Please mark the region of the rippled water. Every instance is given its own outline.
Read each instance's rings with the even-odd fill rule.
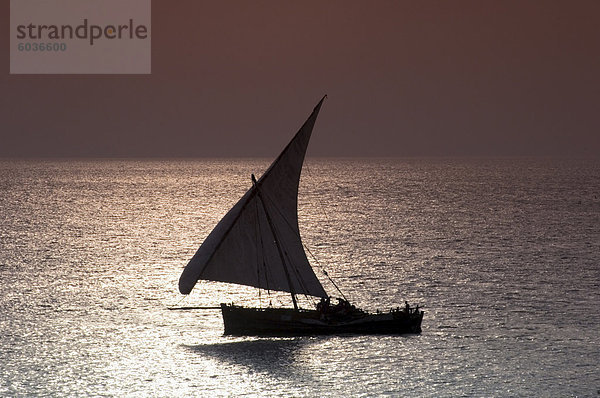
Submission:
[[[585,396],[600,396],[600,162],[585,160],[309,160],[300,187],[300,224],[304,241],[351,301],[370,310],[400,305],[406,300],[424,307],[423,333],[419,336],[337,336],[278,339],[223,337],[219,311],[168,311],[167,305],[215,305],[222,301],[259,304],[255,289],[203,282],[185,300],[177,294],[177,281],[182,268],[219,219],[250,185],[250,172],[259,174],[269,163],[264,160],[132,161],[0,161],[0,396],[13,396]],[[286,295],[270,297],[274,304],[288,305]],[[260,299],[263,305],[270,299],[263,292]]]

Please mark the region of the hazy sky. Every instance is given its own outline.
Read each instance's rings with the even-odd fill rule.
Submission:
[[[152,4],[152,75],[105,75],[101,76],[9,75],[9,1],[3,0],[0,9],[2,72],[0,76],[0,156],[275,156],[309,114],[322,95],[328,94],[314,133],[308,156],[546,155],[600,155],[600,1],[346,1],[241,1],[155,0]]]

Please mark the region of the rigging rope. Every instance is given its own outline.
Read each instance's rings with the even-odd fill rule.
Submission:
[[[335,288],[340,294],[344,300],[348,301],[346,297],[343,293],[338,286],[329,275],[325,269],[320,263],[313,253],[310,250],[302,240],[298,234],[298,238],[302,245],[315,261],[323,273],[332,284]],[[263,195],[272,205],[275,210],[281,215],[281,217],[285,222],[288,227],[294,232],[296,232],[295,228],[293,227],[281,211],[267,195]],[[294,265],[294,271],[298,274],[296,267]],[[302,284],[302,280],[300,277],[300,281]]]
[[[320,263],[316,257],[304,243],[302,243],[307,252],[308,252],[320,268],[323,273],[333,285],[343,298],[348,301],[344,294],[333,280],[329,275],[325,269]],[[329,218],[322,200],[320,196],[316,195],[319,205],[320,209],[324,215],[327,221],[327,225],[331,225]],[[311,172],[307,161],[304,164],[304,168],[307,172],[310,177],[314,178]]]
[[[306,250],[309,253],[316,263],[320,268],[323,273],[333,285],[340,294],[344,300],[348,301],[348,300],[341,290],[339,288],[337,285],[329,275],[325,269],[314,255],[307,246],[303,243],[303,246]]]
[[[320,205],[320,209],[324,215],[327,221],[327,224],[330,225],[330,221],[327,212],[325,211],[325,207],[320,197],[320,196],[317,195],[317,201],[318,199]],[[314,178],[312,174],[308,165],[308,162],[304,162],[304,170],[305,168],[311,178]]]

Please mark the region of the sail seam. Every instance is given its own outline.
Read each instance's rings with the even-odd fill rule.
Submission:
[[[277,211],[281,218],[285,221],[285,225],[287,225],[292,232],[298,237],[299,242],[302,242],[300,237],[298,228],[294,228],[287,219],[276,204],[272,201],[269,195],[264,195],[264,193],[259,195],[259,196],[265,207],[264,200],[268,201],[270,206]],[[283,250],[294,273],[299,284],[303,291],[310,291],[307,288],[306,282],[300,273],[296,264],[293,262],[288,253],[287,250]],[[316,276],[313,270],[313,275],[323,291],[327,294],[325,290]]]
[[[298,227],[294,227],[285,216],[279,208],[271,199],[268,195],[264,195],[264,193],[260,195],[261,200],[267,200],[269,204],[280,216],[285,222],[288,227],[296,236],[303,246],[305,246],[302,242],[302,238],[300,236],[300,232]],[[293,263],[286,250],[285,254],[288,258],[296,276],[301,288],[305,291],[310,291],[307,288],[306,282],[300,273],[295,263]],[[312,273],[316,281],[327,296],[327,293],[321,282],[317,276],[311,268]],[[304,253],[305,258],[307,253]],[[306,260],[308,261],[308,257]]]
[[[204,265],[204,266],[198,275],[196,281],[199,280],[202,275],[210,263],[212,259],[235,225],[236,222],[242,214],[244,209],[245,209],[250,201],[257,193],[251,188],[250,194],[248,198],[244,203],[242,207],[225,232],[222,239],[221,239],[212,252]]]
[[[291,294],[295,310],[298,309],[296,300],[295,295],[296,294],[289,273],[289,271],[284,258],[284,254],[276,232],[275,227],[272,221],[262,196],[261,191],[258,191],[258,186],[256,189],[260,201],[266,216],[279,254],[287,281],[289,290]]]

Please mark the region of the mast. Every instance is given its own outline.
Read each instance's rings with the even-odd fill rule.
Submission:
[[[255,177],[253,173],[251,176],[253,184],[253,186],[256,191],[265,214],[272,234],[275,242],[285,275],[288,283],[291,296],[294,308],[296,311],[298,308],[297,301],[295,296],[295,292],[293,287],[282,249],[280,243],[278,239],[269,213],[264,203],[264,199],[263,198]]]

